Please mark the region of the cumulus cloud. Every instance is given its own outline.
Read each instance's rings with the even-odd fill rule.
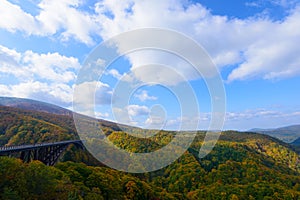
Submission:
[[[69,40],[70,38],[74,38],[77,40],[86,44],[93,44],[93,40],[91,35],[97,32],[97,26],[93,19],[93,15],[84,12],[80,10],[81,5],[82,1],[78,0],[55,0],[51,1],[43,0],[37,5],[39,11],[38,15],[34,16],[22,10],[20,6],[13,4],[6,0],[0,1],[0,19],[1,17],[0,27],[12,32],[21,31],[29,35],[50,36],[59,33],[60,39],[65,40]]]
[[[136,105],[128,105],[126,109],[127,109],[128,113],[129,116],[132,117],[144,115],[148,115],[150,111],[148,107],[144,106]]]
[[[57,53],[53,53],[41,54],[35,53],[29,50],[22,53],[16,51],[0,45],[0,72],[3,74],[9,74],[21,79],[25,79],[30,80],[34,78],[52,81],[62,83],[67,83],[74,80],[76,76],[75,72],[80,68],[80,65],[77,58],[64,56]]]
[[[108,118],[110,116],[109,113],[105,112],[104,113],[100,112],[95,112],[95,117],[98,118],[102,118],[102,119],[104,118]]]
[[[57,53],[38,54],[31,51],[26,51],[23,56],[23,60],[22,61],[25,66],[26,64],[26,71],[29,73],[34,74],[41,78],[45,80],[48,80],[60,82],[68,82],[72,81],[76,78],[76,74],[73,70],[78,70],[80,67],[80,65],[77,58],[63,56]]]
[[[95,81],[91,81],[93,82],[84,82],[76,85],[75,88],[74,102],[76,103],[90,105],[95,104],[99,104],[103,105],[104,104],[111,104],[112,102],[112,90],[109,85],[101,82]]]
[[[300,27],[299,17],[300,17],[299,9],[296,10],[282,22],[273,23],[271,22],[266,22],[264,26],[265,36],[263,36],[247,48],[247,49],[244,53],[245,61],[239,65],[239,67],[233,70],[229,76],[227,80],[245,79],[253,77],[262,77],[266,79],[284,78],[294,76],[300,74],[300,60],[298,55],[300,51],[299,45],[297,45],[300,41],[300,31],[294,27]],[[272,33],[266,31],[268,30],[272,30]]]
[[[115,69],[112,69],[108,71],[107,74],[111,75],[115,78],[119,80],[120,78],[121,80],[122,75],[119,73],[120,72]]]
[[[298,45],[300,36],[299,25],[300,9],[294,1],[276,0],[270,0],[271,3],[285,7],[288,11],[286,17],[278,21],[271,19],[265,15],[256,15],[246,19],[230,18],[223,16],[214,15],[206,8],[199,3],[177,0],[154,0],[150,1],[142,0],[137,1],[131,0],[126,0],[117,3],[113,0],[104,0],[96,3],[91,7],[87,8],[83,1],[77,0],[58,0],[50,1],[42,0],[37,6],[37,14],[33,15],[24,11],[21,7],[6,0],[2,0],[0,4],[0,27],[12,32],[20,31],[29,35],[52,36],[64,40],[74,39],[86,44],[93,44],[93,36],[99,36],[105,40],[122,32],[147,27],[153,27],[173,29],[184,33],[198,42],[205,48],[217,66],[221,69],[226,66],[236,66],[227,77],[228,81],[241,80],[252,78],[276,79],[299,75],[300,60],[298,55],[300,50]],[[151,63],[167,63],[188,79],[195,79],[200,77],[194,74],[192,68],[183,63],[176,61],[165,55],[161,57],[161,53],[151,54],[144,52],[128,55],[133,68],[150,62],[147,58],[151,58]],[[139,76],[145,78],[156,74],[147,74]],[[111,70],[111,72],[117,79],[120,75]],[[168,74],[161,74],[167,80]],[[171,43],[175,45],[179,42],[175,40]],[[123,41],[128,43],[132,41]]]
[[[55,0],[51,1],[43,0],[38,5],[41,11],[37,17],[36,15],[36,19],[41,25],[41,33],[39,34],[46,35],[52,35],[61,30],[62,30],[61,36],[63,40],[67,40],[72,37],[84,43],[88,44],[92,44],[93,40],[91,35],[97,31],[97,26],[93,20],[93,16],[80,10],[80,8],[82,1],[78,0]]]
[[[141,101],[153,100],[157,100],[158,98],[154,96],[150,96],[146,90],[143,90],[141,91],[137,94],[133,95]]]
[[[0,19],[1,17],[0,23],[0,27],[12,32],[14,32],[18,30],[28,33],[26,34],[31,34],[37,30],[35,18],[30,14],[23,11],[20,7],[20,6],[13,4],[6,0],[2,0],[4,1],[0,1]]]
[[[161,130],[166,128],[165,123],[166,125],[166,121],[163,117],[159,116],[152,116],[148,118],[147,118],[145,122],[146,127],[144,128],[151,129],[159,129]]]
[[[300,62],[298,56],[300,50],[298,45],[300,36],[299,30],[294,27],[300,27],[299,16],[299,8],[295,7],[288,16],[280,21],[275,21],[267,17],[259,17],[255,16],[247,19],[228,18],[225,16],[212,15],[206,8],[199,4],[195,3],[184,3],[181,1],[168,0],[164,1],[135,1],[127,0],[117,6],[110,0],[105,0],[100,2],[96,5],[99,22],[102,22],[101,36],[106,39],[119,33],[137,28],[150,27],[157,27],[174,29],[184,33],[190,36],[204,46],[216,64],[221,68],[228,65],[238,65],[228,76],[228,81],[238,80],[242,80],[255,77],[261,77],[266,79],[283,78],[300,74],[299,68]],[[136,56],[129,56],[133,66],[140,65],[143,56],[140,55]],[[153,62],[157,61],[161,62],[161,58],[157,56],[152,58]],[[179,73],[186,74],[187,70],[183,69]],[[165,61],[173,64],[166,56]],[[285,2],[279,1],[277,3],[283,4]],[[112,13],[107,16],[107,12]],[[144,56],[146,60],[148,56]]]
[[[129,104],[131,105],[128,105],[124,108],[117,107],[115,106],[112,107],[113,115],[113,121],[123,124],[129,124],[135,126],[144,126],[143,121],[142,119],[150,114],[150,109],[146,106],[139,105],[133,104]]]
[[[39,54],[28,50],[23,53],[0,45],[0,71],[2,76],[13,77],[13,82],[8,81],[5,85],[1,85],[0,95],[39,99],[40,100],[47,101],[61,105],[68,106],[72,103],[72,94],[73,92],[72,83],[76,77],[76,71],[81,67],[77,59],[73,57],[68,57],[55,53]]]
[[[8,96],[26,98],[30,98],[48,102],[66,107],[71,105],[73,88],[66,84],[56,83],[48,83],[36,81],[29,81],[13,85],[6,85],[0,84],[0,96]]]
[[[75,85],[74,86],[74,93],[72,93],[73,97],[73,110],[78,113],[84,114],[89,116],[96,117],[106,118],[109,117],[109,114],[104,112],[100,109],[100,110],[96,107],[99,106],[110,105],[113,103],[112,94],[112,90],[108,84],[103,83],[99,81],[89,81],[91,82],[86,81],[86,82],[79,83]]]

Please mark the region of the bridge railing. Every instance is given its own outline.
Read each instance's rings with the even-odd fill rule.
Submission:
[[[0,152],[7,151],[15,150],[19,150],[31,148],[35,148],[49,146],[65,144],[78,143],[82,145],[82,141],[80,140],[70,140],[66,141],[63,141],[47,143],[33,144],[24,145],[12,146],[1,146],[0,148]]]

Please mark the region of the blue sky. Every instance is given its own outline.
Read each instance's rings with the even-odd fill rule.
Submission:
[[[190,1],[186,0],[129,0],[119,1],[107,0],[99,1],[77,0],[23,0],[1,0],[0,8],[0,95],[37,99],[72,109],[73,91],[78,73],[89,54],[98,44],[125,31],[150,27],[166,28],[180,32],[196,41],[205,49],[220,72],[226,92],[226,118],[223,129],[245,130],[257,127],[264,128],[277,127],[300,123],[300,45],[300,0],[270,0],[234,0],[229,2],[213,0]],[[194,77],[191,71],[184,67],[178,59],[172,59],[163,53],[141,52],[120,58],[110,66],[98,83],[97,98],[95,109],[97,117],[144,127],[171,129],[177,129],[181,123],[187,124],[200,119],[200,129],[207,129],[211,116],[211,99],[206,85],[202,77]],[[123,76],[130,73],[142,80],[156,74],[142,73],[136,74],[135,69],[150,62],[150,57],[155,62],[172,65],[179,73],[187,76],[187,81],[195,91],[200,111],[200,117],[182,116],[180,109],[180,103],[170,89],[179,82],[161,71],[157,76],[166,82],[164,86],[146,84],[132,92],[128,105],[122,108],[115,107],[111,101],[114,96],[114,88]]]

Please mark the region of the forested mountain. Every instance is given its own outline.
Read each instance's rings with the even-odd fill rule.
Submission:
[[[22,145],[25,144],[34,144],[48,142],[54,142],[66,140],[78,139],[72,116],[66,115],[60,115],[43,112],[39,112],[30,110],[24,110],[19,108],[15,108],[4,106],[0,106],[0,146]],[[70,146],[62,160],[69,160],[78,162],[82,161],[93,165],[97,165],[100,163],[90,155],[87,151],[75,148],[75,146]]]
[[[277,139],[262,134],[247,132],[226,131],[222,133],[219,141],[211,153],[201,160],[197,156],[198,152],[206,132],[198,132],[197,136],[189,149],[180,158],[170,165],[155,172],[140,174],[130,174],[111,169],[96,161],[88,152],[79,150],[71,146],[58,164],[53,167],[49,167],[37,161],[26,164],[15,158],[0,157],[0,199],[154,199],[266,199],[300,199],[300,158],[294,147]],[[0,146],[7,145],[36,143],[74,139],[78,138],[71,115],[58,114],[0,106]],[[162,131],[149,138],[137,138],[118,129],[115,123],[99,120],[99,124],[103,126],[108,139],[115,145],[130,152],[149,152],[162,147],[170,142],[176,132]],[[127,127],[132,133],[152,131]],[[120,158],[120,162],[126,162],[126,158]]]
[[[275,137],[285,142],[290,143],[291,143],[297,139],[300,138],[300,125],[291,125],[293,126],[279,127],[281,128],[271,129],[251,129],[250,131],[264,134],[269,135],[273,137]]]
[[[49,113],[51,117],[49,118],[55,118],[59,115],[66,115],[70,117],[63,117],[59,116],[58,119],[62,120],[66,119],[68,123],[71,121],[71,123],[73,123],[73,112],[67,109],[51,104],[34,100],[21,98],[9,97],[0,97],[0,106],[4,106],[14,108],[18,108],[22,110],[26,110],[28,112],[27,113],[31,111],[37,111],[37,113]],[[139,128],[137,128],[112,122],[104,120],[98,119],[99,123],[100,123],[102,128],[107,126],[108,131],[113,130],[131,130],[132,128],[137,129]],[[75,126],[72,124],[73,133],[75,130]],[[35,112],[31,112],[31,114],[36,114]],[[66,125],[69,127],[70,123]],[[43,114],[41,115],[45,116],[47,115]],[[50,114],[55,114],[53,115]]]
[[[15,108],[19,108],[27,110],[39,111],[44,112],[55,114],[66,115],[72,115],[72,113],[71,111],[52,104],[47,103],[29,99],[18,98],[10,97],[0,97],[0,105],[5,106],[13,107]]]
[[[291,144],[293,145],[300,146],[300,136],[299,138],[292,142]]]
[[[299,138],[292,142],[291,145],[293,145],[293,146],[299,154],[300,150],[300,136]]]

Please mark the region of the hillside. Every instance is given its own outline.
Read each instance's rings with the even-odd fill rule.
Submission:
[[[15,108],[4,106],[0,106],[0,146],[9,145],[7,146],[14,145],[33,144],[47,142],[54,142],[66,140],[78,139],[72,116],[66,115],[60,115],[43,112],[34,111],[30,110],[24,110],[19,108]],[[88,152],[84,150],[76,149],[75,146],[70,146],[62,159],[62,160],[66,161],[68,160],[72,161],[85,162],[92,165],[97,165],[100,163],[92,157]]]
[[[293,146],[297,152],[300,152],[300,136],[299,138],[292,142],[291,145],[293,145]]]
[[[0,97],[0,105],[5,106],[7,106],[16,108],[20,108],[26,110],[30,110],[44,112],[55,114],[64,115],[72,115],[72,112],[68,110],[52,104],[47,103],[29,99],[18,98],[10,97]]]
[[[205,199],[300,199],[299,156],[287,145],[267,136],[250,133],[224,132],[220,140],[212,152],[203,159],[198,159],[196,154],[189,151],[182,155],[177,161],[162,169],[154,172],[135,175],[121,172],[105,167],[90,167],[83,164],[71,162],[60,162],[54,167],[47,167],[38,162],[23,164],[16,160],[4,157],[0,158],[1,169],[0,174],[2,178],[0,182],[1,197],[5,199],[9,195],[19,196],[27,199],[51,199],[56,198],[65,199],[106,199]],[[141,152],[145,147],[149,150],[154,149],[167,142],[172,137],[172,133],[165,132],[145,141],[131,137],[124,133],[114,132],[108,138],[117,145],[130,151]],[[205,133],[199,133],[191,148],[197,151]],[[164,141],[156,140],[164,137]],[[121,158],[122,163],[127,159]],[[152,146],[146,145],[152,142]],[[21,182],[25,183],[20,187]],[[45,193],[50,194],[45,197]]]
[[[248,131],[260,133],[272,136],[273,137],[275,137],[285,142],[290,143],[291,143],[300,137],[300,125],[291,125],[293,126],[282,127],[274,129],[259,129],[255,128]]]
[[[24,111],[25,110],[26,110],[28,114],[29,111],[35,111],[39,113],[44,113],[54,114],[54,117],[60,115],[64,115],[69,116],[62,119],[62,120],[66,119],[68,122],[73,121],[72,116],[73,118],[73,112],[67,109],[51,104],[34,100],[21,98],[9,97],[0,97],[0,106],[4,106],[14,108],[18,108]],[[107,131],[118,131],[122,129],[123,130],[131,130],[132,128],[137,129],[139,128],[137,128],[112,122],[104,120],[98,119],[98,120],[101,125],[101,127],[108,129]],[[75,131],[75,127],[72,123],[71,127],[72,125],[73,132]],[[33,113],[35,112],[30,112]],[[45,114],[43,115],[46,116]]]
[[[189,149],[180,158],[170,165],[155,172],[140,174],[131,174],[117,171],[109,168],[96,161],[88,152],[79,150],[74,147],[70,147],[61,160],[55,167],[48,167],[37,161],[27,164],[20,163],[18,159],[0,157],[0,199],[52,199],[192,199],[300,199],[300,157],[291,145],[270,136],[256,133],[246,132],[227,131],[222,133],[219,141],[211,153],[202,159],[198,159],[198,152],[206,132],[198,132],[197,136]],[[0,106],[0,145],[29,144],[78,138],[72,117],[70,116],[4,106]],[[103,127],[108,139],[115,145],[130,152],[150,152],[159,149],[170,142],[177,132],[161,131],[157,134],[148,138],[137,138],[130,134],[124,133],[115,123],[99,120],[99,125]],[[152,130],[143,130],[132,127],[126,126],[129,132],[136,134],[141,133],[145,134]],[[116,162],[126,162],[128,158],[124,157],[116,157]],[[96,139],[91,141],[94,145],[98,144]],[[98,165],[93,167],[87,165]]]
[[[298,139],[294,140],[291,144],[296,146],[300,146],[300,136]]]

